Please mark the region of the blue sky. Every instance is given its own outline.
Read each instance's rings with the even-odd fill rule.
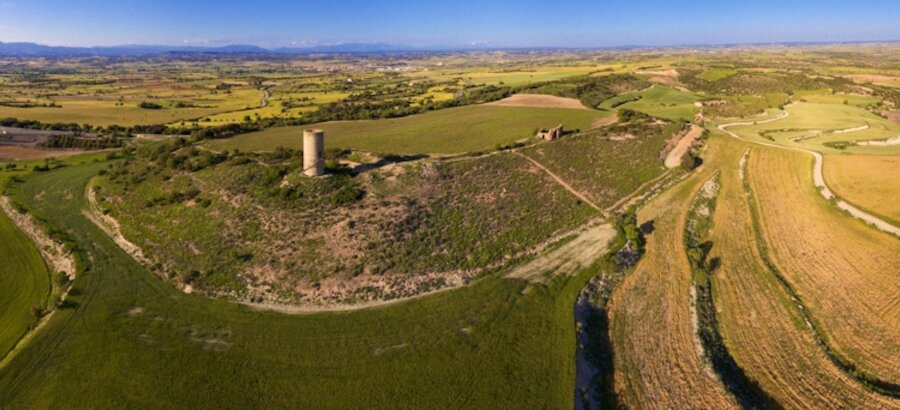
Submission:
[[[843,41],[900,40],[900,1],[763,0],[749,1],[716,0],[706,1],[621,0],[615,1],[561,0],[538,1],[488,0],[287,1],[277,0],[233,1],[163,0],[0,0],[0,41],[28,41],[54,45],[106,45],[133,44],[198,45],[253,44],[268,47],[297,46],[354,42],[403,44],[417,46],[452,46],[481,45],[495,47],[600,47],[624,45],[670,45],[800,41]]]

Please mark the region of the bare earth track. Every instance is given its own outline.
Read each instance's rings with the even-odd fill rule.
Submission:
[[[665,160],[665,166],[668,168],[675,168],[681,165],[684,156],[696,140],[703,134],[704,130],[703,128],[695,124],[693,124],[688,132],[680,139],[672,150],[667,156]]]
[[[506,98],[486,104],[486,105],[497,106],[522,107],[549,108],[563,108],[589,110],[589,108],[585,106],[577,99],[540,94],[516,94]]]

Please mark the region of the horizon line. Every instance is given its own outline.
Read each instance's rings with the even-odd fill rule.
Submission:
[[[141,47],[168,49],[172,51],[185,50],[213,50],[238,47],[256,48],[270,52],[293,50],[301,51],[345,47],[349,46],[372,47],[383,46],[383,49],[374,48],[368,52],[381,51],[418,51],[422,52],[461,51],[543,50],[568,50],[579,51],[625,49],[665,49],[738,47],[744,46],[811,45],[887,44],[900,43],[900,39],[879,39],[877,40],[845,40],[799,41],[790,40],[747,42],[644,44],[630,44],[583,46],[563,46],[559,45],[529,46],[498,45],[494,46],[479,44],[451,45],[413,45],[383,41],[363,42],[339,42],[305,45],[266,46],[250,43],[227,43],[219,45],[132,43],[110,45],[67,45],[51,44],[28,41],[8,41],[0,40],[0,45],[27,45],[58,49],[79,49],[88,50],[123,49]]]

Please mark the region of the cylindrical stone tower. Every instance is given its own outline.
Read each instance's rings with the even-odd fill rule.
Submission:
[[[303,133],[303,162],[304,174],[308,176],[319,176],[324,175],[324,131],[320,129],[306,129]]]

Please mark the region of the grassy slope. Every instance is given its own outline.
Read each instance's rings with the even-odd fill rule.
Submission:
[[[376,407],[494,407],[498,402],[510,407],[571,408],[574,383],[574,338],[571,304],[590,272],[535,287],[522,296],[524,282],[490,277],[470,287],[385,308],[349,313],[294,316],[252,311],[244,307],[183,294],[160,282],[121,251],[82,215],[84,183],[104,165],[98,164],[35,175],[15,195],[52,224],[66,227],[91,261],[76,281],[73,299],[76,308],[62,310],[0,376],[0,407],[120,407],[153,405],[167,407],[290,407],[345,408],[352,404]],[[45,192],[44,201],[33,201],[36,192]]]
[[[647,90],[631,93],[626,93],[601,103],[601,108],[616,110],[627,108],[661,118],[672,120],[691,120],[700,110],[692,104],[700,98],[692,93],[680,91],[671,87],[656,85]],[[639,100],[612,107],[614,104],[632,99],[641,96]]]
[[[769,123],[732,128],[733,131],[744,137],[759,141],[772,142],[759,135],[760,131],[773,130],[795,130],[769,134],[778,144],[815,150],[825,153],[839,153],[846,152],[881,155],[900,153],[900,146],[852,146],[843,151],[822,145],[825,141],[844,141],[878,139],[884,139],[900,135],[900,125],[877,116],[863,109],[852,105],[815,103],[804,103],[800,102],[787,107],[790,116],[783,119]],[[854,128],[853,127],[869,124],[869,129],[841,134],[824,134],[816,138],[793,142],[789,138],[805,135],[811,130],[829,131]]]
[[[606,208],[636,189],[642,184],[658,177],[664,173],[665,169],[658,157],[659,152],[664,148],[666,139],[677,130],[677,126],[671,126],[659,135],[646,133],[633,140],[615,141],[599,137],[593,133],[566,138],[549,144],[543,144],[524,149],[522,153],[536,160],[566,181],[575,189],[585,194],[600,207]]]
[[[204,273],[198,287],[244,288],[243,272],[258,269],[286,274],[271,286],[293,295],[297,280],[319,280],[330,277],[348,277],[367,268],[380,272],[414,276],[421,272],[445,272],[482,267],[529,249],[550,237],[577,227],[597,213],[520,157],[506,153],[442,165],[444,176],[433,180],[422,176],[421,165],[410,165],[401,183],[361,184],[369,198],[341,206],[325,203],[277,200],[266,193],[271,187],[260,182],[268,168],[253,162],[237,166],[222,164],[189,174],[178,173],[167,181],[161,174],[172,175],[171,169],[159,174],[145,171],[143,160],[135,160],[128,177],[100,179],[104,197],[114,198],[107,202],[113,216],[122,222],[123,234],[139,246],[154,260],[180,273],[196,270]],[[202,188],[200,197],[213,198],[210,207],[188,206],[180,202],[146,207],[146,202],[195,185]],[[619,199],[649,178],[624,172],[601,182]],[[321,229],[334,231],[329,235],[342,235],[341,224],[355,224],[345,242],[359,243],[358,257],[335,258],[335,254],[345,255],[340,241],[324,242]],[[421,206],[402,211],[404,216],[390,216],[392,207],[381,201],[384,196],[401,196],[392,203],[414,201]],[[323,194],[310,188],[328,181],[300,178],[296,186],[308,199]],[[622,156],[593,156],[594,164],[615,164]],[[226,197],[244,198],[238,207],[220,198],[218,191],[223,189]],[[231,256],[236,250],[254,255],[253,261],[241,261]],[[374,212],[365,216],[348,217],[359,207]],[[375,232],[399,232],[390,241]],[[146,179],[138,185],[131,181],[140,174]],[[646,157],[659,167],[654,152]],[[277,262],[267,256],[276,253]]]
[[[610,114],[601,112],[583,110],[486,106],[478,105],[434,111],[423,114],[393,119],[332,122],[311,125],[307,127],[279,127],[226,139],[206,142],[208,147],[215,149],[239,149],[243,151],[270,151],[279,146],[300,149],[302,144],[302,129],[307,128],[320,128],[326,131],[326,146],[330,148],[351,148],[365,151],[406,154],[415,153],[457,153],[487,149],[499,144],[506,144],[532,136],[537,128],[555,126],[562,122],[567,129],[589,129],[592,121]]]
[[[10,221],[6,214],[0,211],[0,269],[0,358],[6,355],[27,330],[33,321],[32,307],[41,305],[46,301],[50,287],[48,270],[39,252],[26,236]],[[0,176],[0,192],[6,186],[12,174],[4,171]]]

